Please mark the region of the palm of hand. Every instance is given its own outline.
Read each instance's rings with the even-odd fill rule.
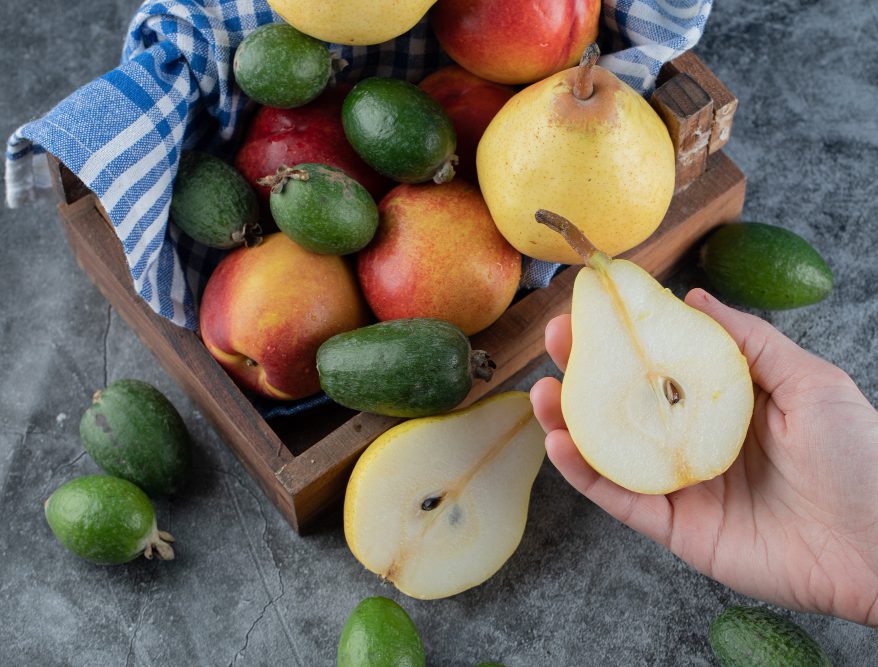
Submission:
[[[560,410],[560,385],[553,378],[540,381],[532,392],[535,411],[548,434],[546,443],[550,458],[572,484],[615,517],[662,544],[703,573],[743,593],[798,609],[827,613],[874,625],[878,624],[878,422],[878,415],[843,371],[795,346],[761,320],[732,311],[698,290],[686,300],[718,319],[741,345],[757,384],[753,419],[740,456],[724,475],[666,496],[644,496],[630,492],[599,476],[581,459],[566,430]],[[547,348],[562,370],[570,351],[569,319],[559,318],[547,329]]]

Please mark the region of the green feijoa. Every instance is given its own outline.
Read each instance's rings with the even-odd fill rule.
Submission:
[[[725,224],[711,234],[701,248],[700,262],[712,286],[725,297],[745,306],[764,309],[789,309],[808,305],[821,301],[831,292],[833,284],[832,271],[817,251],[805,240],[791,231],[767,224],[750,222]]]
[[[267,106],[286,109],[301,106],[316,98],[326,87],[334,72],[345,64],[333,58],[325,44],[299,31],[287,23],[262,25],[249,34],[238,46],[233,61],[233,71],[238,85],[254,101]]]
[[[172,493],[188,473],[191,459],[191,439],[182,418],[168,399],[159,391],[147,383],[131,379],[120,379],[94,394],[92,405],[84,412],[80,422],[80,436],[85,447],[98,466],[108,474],[128,480],[152,495]]]
[[[485,351],[471,349],[469,339],[459,328],[447,321],[427,318],[411,318],[383,322],[333,336],[322,344],[317,353],[317,365],[321,386],[328,396],[341,405],[354,409],[383,415],[405,417],[421,417],[445,412],[457,406],[469,392],[474,378],[490,379],[494,365]]]
[[[320,254],[343,255],[355,252],[366,246],[375,234],[379,218],[377,206],[366,189],[340,169],[323,164],[305,163],[291,167],[281,166],[275,175],[260,179],[258,183],[271,186],[270,205],[273,218],[281,231],[307,250]]]
[[[261,232],[258,223],[258,203],[254,191],[237,170],[219,159],[206,153],[183,151],[174,184],[170,209],[171,219],[181,230],[196,241],[213,248],[229,248],[246,243],[256,242]]]
[[[802,628],[781,616],[763,608],[738,606],[727,609],[714,620],[709,629],[709,643],[721,667],[829,667],[831,663],[823,650]]]
[[[175,554],[169,543],[175,541],[170,534],[157,529],[155,511],[148,497],[135,485],[125,480],[110,476],[95,475],[75,478],[62,485],[45,502],[45,514],[51,529],[59,541],[73,553],[96,564],[120,564],[130,561],[142,554],[150,560],[155,554],[160,560],[172,560]]]
[[[338,667],[423,667],[426,663],[424,650],[418,630],[404,609],[392,600],[384,597],[369,597],[360,602],[354,609],[348,618],[340,636],[337,658]]]
[[[426,93],[410,83],[397,79],[374,77],[359,82],[345,98],[342,111],[343,127],[349,142],[363,159],[380,173],[403,183],[417,183],[432,180],[439,183],[451,180],[454,175],[456,136],[453,124],[440,105]]]

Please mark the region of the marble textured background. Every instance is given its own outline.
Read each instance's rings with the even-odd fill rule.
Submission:
[[[430,664],[462,667],[493,658],[513,667],[553,665],[714,665],[706,639],[708,623],[726,606],[748,600],[701,575],[575,494],[547,462],[536,482],[528,527],[520,550],[487,584],[449,600],[425,603],[406,599],[362,569],[346,549],[337,514],[328,516],[314,536],[296,537],[188,400],[82,274],[67,249],[51,202],[0,212],[0,351],[0,663],[7,665],[334,665],[337,637],[348,612],[364,596],[382,594],[401,601],[423,633]],[[788,226],[818,246],[833,269],[838,287],[822,305],[768,317],[794,340],[848,370],[873,403],[878,402],[878,114],[878,10],[872,0],[832,3],[809,0],[779,0],[769,3],[719,0],[698,52],[741,99],[729,152],[750,178],[745,217]],[[57,486],[75,475],[98,472],[78,441],[78,420],[94,390],[119,377],[137,377],[159,386],[181,410],[197,442],[196,474],[183,496],[158,503],[160,523],[179,538],[178,560],[167,565],[142,561],[115,568],[94,567],[70,555],[55,542],[42,516],[41,502]],[[128,0],[96,0],[84,4],[34,0],[0,5],[0,131],[2,137],[116,63],[125,26],[137,3]],[[878,633],[845,621],[792,613],[824,646],[837,665],[878,665]],[[691,266],[670,283],[680,293],[703,280]],[[523,387],[552,369],[547,362],[518,383]]]

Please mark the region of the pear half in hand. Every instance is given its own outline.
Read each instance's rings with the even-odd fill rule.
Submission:
[[[418,599],[435,599],[451,596],[487,581],[508,559],[520,544],[526,521],[531,489],[544,457],[544,433],[534,417],[527,393],[510,392],[491,397],[469,408],[444,415],[410,420],[387,431],[364,452],[354,469],[347,488],[344,506],[344,531],[352,554],[369,570],[392,582],[401,592]]]
[[[665,494],[714,477],[728,469],[738,455],[751,420],[754,398],[748,364],[734,340],[715,320],[683,303],[635,263],[611,258],[595,249],[580,231],[559,215],[540,210],[536,219],[561,234],[587,262],[575,280],[572,302],[572,349],[562,386],[562,410],[570,435],[585,460],[600,474],[631,491],[650,494]]]

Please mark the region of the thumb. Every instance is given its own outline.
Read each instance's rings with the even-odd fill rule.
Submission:
[[[793,407],[796,380],[808,374],[823,371],[829,364],[799,346],[763,319],[726,306],[702,289],[693,289],[686,295],[685,302],[714,319],[731,335],[748,361],[753,381],[772,396],[778,406],[785,411]]]

